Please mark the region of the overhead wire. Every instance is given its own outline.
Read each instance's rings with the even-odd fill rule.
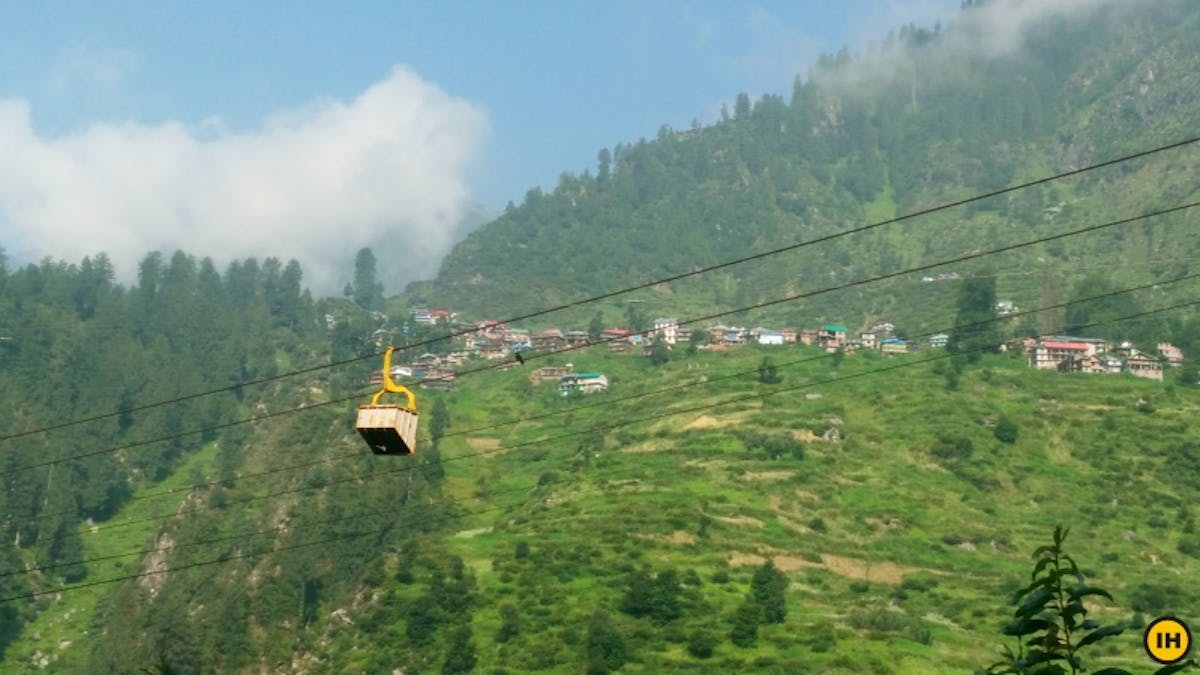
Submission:
[[[606,431],[645,422],[727,406],[751,398],[760,399],[819,386],[927,364],[973,353],[987,352],[999,345],[989,345],[918,360],[909,360],[887,367],[877,368],[786,388],[774,389],[748,397],[742,396],[724,401],[669,411],[599,427],[594,427],[549,438],[543,438],[490,450],[480,451],[438,460],[443,463],[522,448],[600,431]],[[216,559],[152,571],[20,594],[0,598],[0,603],[141,578],[158,574],[233,561],[366,536],[385,534],[395,529],[395,524],[385,528],[279,547],[272,550],[226,556]],[[1083,328],[1122,322],[1178,309],[1200,305],[1200,299],[1115,318],[1083,324]],[[473,512],[480,513],[500,510],[508,506],[500,506]],[[399,470],[406,471],[422,468],[418,465],[410,465]],[[310,491],[324,486],[305,488]],[[439,502],[425,506],[438,507]],[[391,472],[376,472],[375,476]]]
[[[173,543],[169,545],[67,561],[46,564],[0,572],[0,578],[33,573],[79,565],[87,565],[104,561],[171,551],[178,548],[186,548],[286,532],[292,529],[282,524],[274,527],[250,531],[246,531],[204,539]],[[405,505],[396,508],[382,509],[371,509],[346,514],[335,518],[306,522],[304,527],[310,527],[340,523],[348,520],[377,515],[396,515],[396,512],[423,506],[446,506],[456,503],[473,500],[483,500],[485,496],[476,496],[471,498],[454,499],[425,504]],[[537,485],[490,491],[486,497],[519,492],[526,492],[536,489]],[[179,515],[192,515],[195,511],[188,511]],[[211,509],[216,510],[226,508],[222,506]]]
[[[411,464],[390,470],[376,471],[324,482],[320,485],[295,488],[254,496],[228,503],[228,505],[254,502],[281,496],[319,490],[329,486],[408,472],[428,467],[432,464],[445,464],[574,437],[599,431],[607,431],[642,422],[719,407],[737,402],[739,398],[726,401],[628,420],[601,427],[596,427],[557,436],[541,438],[516,444],[505,445],[494,449],[466,453],[424,464]],[[921,364],[952,358],[956,354],[949,353],[940,356],[904,362],[900,364],[812,382],[788,388],[780,388],[754,396],[760,398],[811,388]],[[96,530],[117,529],[140,523],[176,517],[212,510],[213,507],[200,507],[184,512],[174,512],[110,523],[92,528]],[[1168,311],[1198,305],[1200,301],[1191,301],[1159,309],[1146,311],[1123,317],[1084,324],[1080,327],[1085,328],[1090,326],[1121,322]],[[987,351],[988,347],[958,353],[963,354],[978,351]],[[708,382],[696,382],[687,386],[699,386]]]
[[[758,369],[736,371],[729,374],[706,378],[703,382],[688,382],[611,399],[607,398],[558,410],[505,420],[472,428],[446,432],[439,436],[438,440],[498,429],[507,426],[567,415],[590,408],[614,406],[629,401],[678,392],[705,383],[710,384],[757,375]],[[1040,306],[1032,310],[1022,310],[972,323],[958,324],[914,334],[906,335],[907,339],[917,339],[956,330],[973,329],[1075,305],[1082,305],[1128,293],[1158,288],[1200,278],[1200,273],[1194,273],[1167,280],[1152,282],[1055,304]],[[233,482],[312,467],[364,456],[357,450],[325,458],[249,473],[241,473],[234,477],[208,480],[131,497],[130,502],[166,496],[223,485]],[[824,353],[813,356],[774,364],[775,368],[784,369],[835,357],[834,353]],[[37,515],[37,520],[76,511],[76,509]],[[432,442],[434,438],[426,437],[417,441]]]
[[[188,563],[170,567],[58,587],[0,597],[0,604],[25,599],[30,599],[42,596],[75,591],[98,586],[145,578],[174,572],[249,559],[258,557],[372,536],[383,536],[395,530],[396,525],[392,524],[383,528],[328,537],[322,539],[280,546],[267,550],[257,550],[250,552],[226,555],[213,559]],[[458,514],[444,514],[431,516],[431,518],[458,518],[506,509],[513,505],[500,505]]]
[[[904,214],[872,223],[688,271],[505,319],[501,323],[514,323],[589,304],[637,291],[753,261],[878,228],[1056,181],[1180,148],[1200,142],[1200,135],[1175,142],[1051,175]],[[274,375],[122,409],[111,412],[43,426],[0,436],[0,442],[119,416],[247,387],[344,365],[380,356],[382,352],[344,359]],[[402,346],[402,350],[411,350],[475,332],[473,328],[468,330],[452,331],[445,335]]]
[[[699,383],[686,383],[614,398],[608,398],[559,410],[516,418],[492,424],[444,433],[438,438],[443,439],[497,429],[501,427],[559,416],[590,408],[613,405],[633,400],[675,392],[701,384],[709,384],[758,374],[758,368],[708,378]],[[1074,305],[1080,305],[1141,290],[1155,289],[1193,279],[1200,279],[1200,272],[1167,280],[1159,281],[1044,306],[1031,310],[1023,310],[981,321],[949,326],[929,331],[902,336],[909,340],[928,337],[957,330],[978,328],[989,324],[998,323]],[[785,368],[836,357],[836,353],[823,353],[817,355],[796,360],[774,363],[777,368]]]
[[[984,251],[978,251],[948,259],[806,292],[793,294],[734,309],[719,312],[678,322],[678,325],[686,325],[812,297],[840,290],[857,287],[918,272],[1016,250],[1152,218],[1189,210],[1200,206],[1200,201],[1196,201],[1037,238]],[[35,463],[13,468],[0,473],[1,477],[33,469],[115,452],[127,449],[199,434],[291,414],[310,409],[347,402],[361,396],[365,391],[356,395],[226,422],[199,429]],[[614,341],[615,337],[586,345],[574,345],[555,350],[532,353],[525,357],[526,362]],[[455,377],[506,367],[506,364],[488,366],[459,373]],[[435,377],[422,380],[418,383],[432,382],[443,378]],[[648,329],[640,333],[651,334],[655,329]]]

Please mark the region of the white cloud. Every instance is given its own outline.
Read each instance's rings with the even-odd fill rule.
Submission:
[[[879,16],[898,17],[907,13],[914,18],[899,23],[915,23],[918,27],[929,28],[935,19],[952,26],[938,46],[940,55],[951,60],[965,54],[989,58],[1005,57],[1020,53],[1032,27],[1052,19],[1082,17],[1103,10],[1136,11],[1132,5],[1116,0],[1000,0],[969,11],[948,10],[936,0],[900,0],[887,3],[887,8],[866,25],[880,27]],[[888,49],[879,49],[837,71],[832,78],[823,79],[824,84],[836,87],[871,87],[883,82],[913,78],[911,55],[905,45],[896,42]]]
[[[223,262],[249,256],[295,258],[304,265],[306,284],[320,292],[338,292],[358,247],[373,246],[391,290],[398,283],[432,274],[458,234],[470,198],[464,178],[488,132],[486,114],[473,104],[453,98],[404,67],[398,67],[351,102],[322,101],[270,117],[253,133],[232,133],[210,118],[194,129],[182,124],[97,124],[85,130],[58,138],[40,138],[33,129],[29,105],[23,100],[0,100],[0,143],[6,158],[0,165],[0,240],[12,251],[72,260],[104,250],[111,256],[124,280],[132,280],[137,261],[148,251],[180,249]]]

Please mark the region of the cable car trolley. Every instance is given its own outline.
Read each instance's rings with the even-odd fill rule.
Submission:
[[[389,347],[385,352],[383,368],[383,389],[374,395],[370,404],[360,404],[357,415],[356,428],[360,434],[376,455],[409,455],[414,453],[418,418],[414,394],[407,388],[394,382],[391,375],[391,359],[393,348]],[[407,405],[380,405],[379,400],[387,393],[404,394],[407,398]]]

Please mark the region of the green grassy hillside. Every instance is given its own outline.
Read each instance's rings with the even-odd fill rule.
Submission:
[[[351,514],[363,530],[395,525],[389,533],[177,573],[153,600],[133,582],[110,591],[104,642],[91,642],[90,668],[122,670],[155,660],[160,650],[176,665],[197,659],[229,671],[280,670],[375,672],[436,670],[469,643],[479,672],[577,672],[611,657],[627,672],[964,672],[996,657],[1008,595],[1028,577],[1029,554],[1059,522],[1073,526],[1073,551],[1089,578],[1114,592],[1117,604],[1096,603],[1101,620],[1137,622],[1161,613],[1200,614],[1200,597],[1181,582],[1200,573],[1200,546],[1188,500],[1200,482],[1196,419],[1200,398],[1197,389],[1115,376],[1068,376],[1031,371],[1018,356],[988,356],[949,387],[944,360],[919,364],[939,352],[888,360],[869,352],[836,360],[802,348],[752,348],[683,357],[657,369],[643,359],[597,352],[576,355],[574,366],[606,372],[611,388],[590,397],[562,398],[553,384],[531,385],[525,368],[472,376],[445,397],[450,423],[439,445],[444,478],[417,464],[411,476],[433,482],[423,498],[404,497],[410,473],[393,458],[371,457],[344,416],[316,410],[287,425],[261,428],[247,448],[247,470],[312,460],[287,440],[300,433],[335,453],[359,448],[359,459],[238,484],[224,499],[307,485],[313,490],[168,525],[175,541],[263,528],[282,518],[290,524],[265,550],[355,529],[321,523]],[[787,576],[785,621],[760,627],[754,645],[738,648],[728,637],[756,569],[769,557]],[[1134,629],[1101,648],[1091,663],[1147,669]],[[742,371],[752,375],[610,405],[591,404]],[[753,374],[764,356],[807,364],[779,369],[783,382],[761,385]],[[697,659],[687,649],[700,632],[716,640],[711,657]],[[994,429],[1003,416],[1017,422],[1015,443],[999,441]],[[91,607],[95,600],[67,593],[55,613]],[[210,547],[169,559],[174,566],[228,549]],[[820,383],[907,362],[915,364],[876,375]],[[334,486],[340,478],[373,471],[381,475]],[[31,654],[32,642],[15,645],[12,654]],[[670,412],[703,405],[712,407],[671,417]],[[435,396],[421,395],[422,409],[431,410]],[[821,438],[837,428],[838,442]]]

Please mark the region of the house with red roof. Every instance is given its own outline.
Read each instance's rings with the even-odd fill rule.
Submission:
[[[1094,345],[1079,341],[1072,341],[1050,340],[1040,340],[1030,353],[1030,366],[1037,369],[1050,370],[1060,370],[1064,368],[1071,368],[1071,364],[1095,353]]]

